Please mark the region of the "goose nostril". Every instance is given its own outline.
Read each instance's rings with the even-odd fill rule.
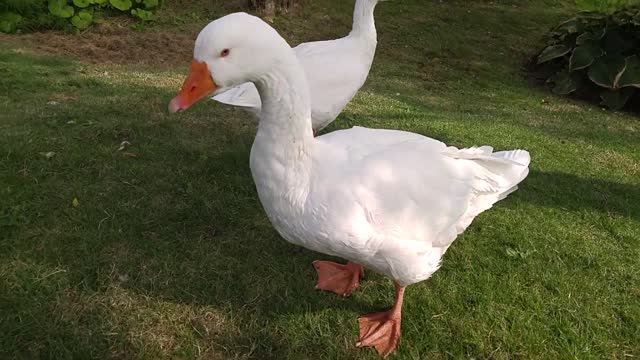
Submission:
[[[190,89],[190,92],[194,92],[195,91],[197,87],[196,85],[192,85]]]

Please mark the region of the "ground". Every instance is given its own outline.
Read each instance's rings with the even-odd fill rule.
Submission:
[[[165,109],[186,74],[193,39],[207,20],[236,9],[219,1],[183,1],[164,11],[157,25],[133,32],[125,20],[114,20],[77,37],[57,34],[2,37],[0,54],[0,358],[38,358],[377,359],[372,349],[356,349],[358,315],[389,308],[394,293],[390,281],[369,271],[359,288],[349,299],[314,291],[313,260],[327,257],[286,244],[273,230],[260,206],[247,165],[256,125],[245,113],[207,100],[182,114],[170,116]],[[522,76],[521,65],[540,45],[541,33],[574,10],[568,4],[549,1],[447,1],[399,0],[378,5],[379,49],[367,84],[328,131],[357,125],[408,130],[436,138],[456,146],[491,145],[498,149],[526,148],[532,154],[531,172],[518,191],[477,218],[446,254],[442,268],[431,279],[407,289],[400,346],[393,359],[493,358],[500,359],[623,359],[640,356],[640,124],[639,118],[551,95]],[[348,32],[353,1],[318,0],[288,16],[277,17],[273,25],[292,43],[338,37]]]

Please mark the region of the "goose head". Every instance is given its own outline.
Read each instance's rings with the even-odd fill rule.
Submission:
[[[290,47],[286,42],[274,29],[259,18],[245,13],[234,13],[218,19],[208,24],[199,34],[195,43],[193,58],[188,75],[178,95],[172,99],[169,105],[169,111],[173,113],[185,110],[200,100],[224,91],[231,87],[247,82],[255,82],[267,73],[276,63],[282,59],[283,54],[293,53]]]

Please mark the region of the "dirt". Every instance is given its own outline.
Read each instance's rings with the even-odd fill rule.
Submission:
[[[103,22],[80,34],[72,34],[53,31],[18,35],[8,35],[0,33],[0,42],[6,42],[20,45],[41,52],[69,56],[85,62],[104,64],[138,64],[162,66],[188,63],[192,57],[193,45],[196,37],[202,25],[187,25],[177,26],[171,29],[151,27],[141,30],[134,30],[132,21],[125,19],[120,19],[115,21]]]

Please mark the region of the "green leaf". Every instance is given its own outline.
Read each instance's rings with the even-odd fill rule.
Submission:
[[[569,65],[570,72],[576,70],[583,69],[591,65],[595,60],[597,58],[603,55],[604,51],[595,44],[589,44],[576,47],[573,53],[570,58]]]
[[[564,45],[553,45],[549,46],[542,51],[538,57],[537,63],[540,64],[551,60],[565,55],[571,51],[571,47]]]
[[[633,87],[640,88],[640,58],[635,55],[626,58],[625,61],[626,64],[623,72],[618,78],[617,87]]]
[[[131,0],[109,0],[109,3],[115,8],[122,11],[126,11],[130,9],[132,6],[132,4]]]
[[[623,53],[633,45],[624,39],[624,35],[620,32],[624,33],[624,30],[615,28],[609,30],[603,39],[604,43],[603,49],[608,53]]]
[[[106,3],[108,1],[106,0],[91,0],[92,2],[93,3],[98,5],[102,5]]]
[[[619,110],[623,108],[635,90],[631,88],[624,88],[617,90],[608,90],[602,93],[601,96],[602,101],[601,104],[613,110]]]
[[[133,9],[132,11],[131,9],[131,14],[136,17],[143,21],[152,21],[153,19],[153,13],[150,11],[142,9]]]
[[[23,18],[22,16],[16,13],[10,11],[0,12],[0,32],[8,33],[12,33],[16,31],[18,25],[22,22]]]
[[[554,31],[561,33],[565,33],[572,34],[580,31],[582,27],[582,25],[576,18],[572,18],[557,25]]]
[[[91,0],[73,0],[73,4],[78,7],[81,8],[85,8],[91,4]]]
[[[81,29],[85,29],[89,27],[93,20],[91,13],[85,10],[81,10],[78,14],[72,17],[71,22],[76,28]]]
[[[551,90],[555,93],[559,95],[566,95],[576,90],[577,88],[577,83],[568,71],[564,70],[557,73],[548,80],[554,83],[554,88]]]
[[[75,208],[79,207],[80,203],[78,199],[79,198],[74,197],[72,201],[72,206]]]
[[[607,55],[609,56],[602,57],[596,60],[589,69],[588,76],[593,82],[600,86],[611,89],[615,88],[618,77],[625,68],[625,59],[618,55]]]
[[[576,44],[578,45],[582,45],[592,41],[597,41],[603,38],[606,32],[606,27],[601,27],[601,28],[595,31],[588,31],[583,33],[576,38]]]
[[[143,1],[146,8],[149,9],[156,7],[159,5],[159,0],[145,0]]]
[[[58,17],[67,18],[71,17],[74,13],[74,7],[67,5],[67,0],[49,0],[48,4],[48,8],[51,14]]]

